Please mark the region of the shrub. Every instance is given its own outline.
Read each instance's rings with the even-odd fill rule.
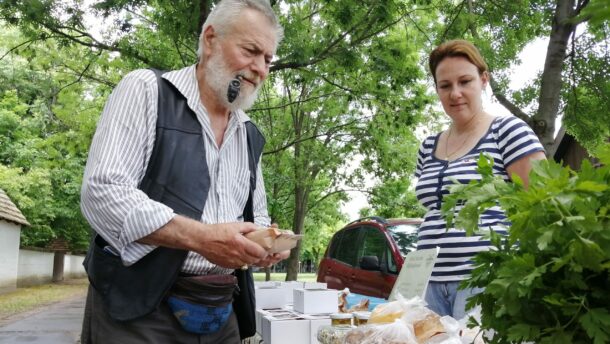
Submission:
[[[465,281],[462,287],[485,287],[484,292],[470,299],[468,307],[481,306],[481,323],[473,323],[494,332],[491,343],[519,343],[527,341],[538,343],[610,343],[610,187],[610,147],[605,147],[599,156],[603,166],[595,168],[585,160],[579,173],[550,161],[534,162],[528,190],[517,176],[511,184],[493,176],[489,158],[481,156],[478,169],[483,177],[481,181],[452,187],[452,192],[446,199],[443,209],[449,223],[455,221],[456,228],[463,228],[470,234],[478,230],[479,215],[487,208],[497,203],[501,205],[512,223],[508,238],[489,232],[494,249],[475,256],[475,269],[470,280]],[[453,218],[454,209],[460,209],[459,215]]]

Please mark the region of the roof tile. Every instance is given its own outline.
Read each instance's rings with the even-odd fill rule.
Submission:
[[[0,188],[0,219],[1,219],[18,224],[26,226],[30,226],[30,224],[21,212],[10,199],[6,193]]]

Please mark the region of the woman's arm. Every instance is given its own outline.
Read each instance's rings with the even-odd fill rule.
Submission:
[[[539,151],[534,153],[524,156],[515,161],[506,168],[507,173],[511,179],[513,174],[517,175],[523,180],[525,188],[527,188],[529,184],[529,173],[532,168],[531,164],[531,160],[546,160],[545,152]]]

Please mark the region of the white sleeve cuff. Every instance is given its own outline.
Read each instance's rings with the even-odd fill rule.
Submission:
[[[146,200],[139,206],[130,211],[123,224],[123,229],[119,239],[122,247],[120,251],[124,266],[128,266],[133,264],[156,248],[158,246],[139,243],[136,241],[149,235],[164,226],[176,216],[172,209],[161,203],[151,200]]]

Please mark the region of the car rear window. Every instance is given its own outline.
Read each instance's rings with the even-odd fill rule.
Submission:
[[[360,228],[352,228],[341,231],[343,232],[340,236],[339,244],[336,250],[334,250],[334,257],[332,254],[331,257],[344,263],[353,266],[357,266],[358,242],[360,232]]]
[[[379,263],[383,263],[384,254],[386,250],[387,246],[387,242],[384,236],[377,228],[371,227],[364,227],[364,233],[363,238],[360,249],[363,252],[358,255],[358,261],[364,256],[374,256],[378,258]]]
[[[398,246],[402,256],[406,256],[410,252],[416,250],[417,246],[417,230],[420,226],[416,224],[400,224],[398,225],[392,225],[387,227],[388,231]]]

